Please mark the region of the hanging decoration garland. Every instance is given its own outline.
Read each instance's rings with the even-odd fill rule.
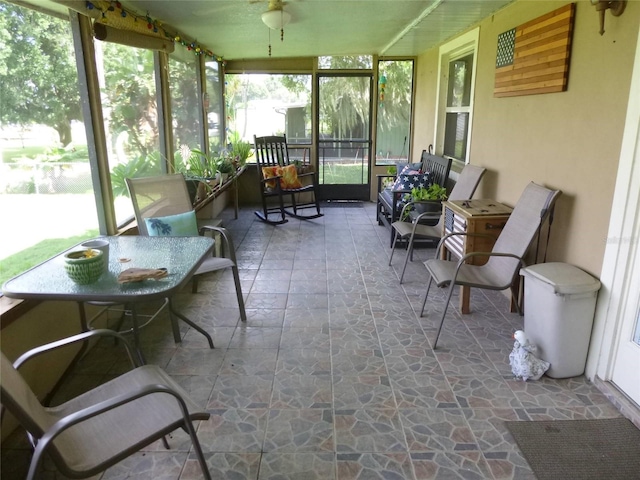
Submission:
[[[226,62],[221,62],[224,81],[223,96],[225,109],[226,119],[225,126],[226,124],[225,133],[225,140],[231,134],[231,130],[230,126],[232,122],[231,109],[231,104],[228,93],[228,83],[225,70]]]
[[[383,73],[379,78],[379,106],[382,107],[384,106],[385,94],[386,87],[387,83],[387,79],[385,75]]]
[[[155,36],[164,37],[169,39],[177,44],[181,45],[198,56],[202,55],[214,59],[224,65],[223,58],[215,54],[210,50],[203,47],[194,40],[191,41],[185,38],[177,32],[171,32],[166,29],[160,21],[151,17],[148,12],[144,15],[140,15],[133,11],[125,8],[120,1],[114,0],[107,1],[103,0],[86,0],[86,8],[88,11],[100,11],[97,15],[93,12],[90,16],[96,18],[96,21],[106,24],[112,23],[117,27],[129,30],[137,31],[141,31],[145,28]]]

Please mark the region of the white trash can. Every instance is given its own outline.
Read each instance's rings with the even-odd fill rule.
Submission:
[[[524,291],[524,331],[531,343],[537,346],[536,356],[550,363],[550,368],[545,374],[553,378],[565,378],[578,376],[584,373],[594,317],[597,293],[601,285],[598,280],[577,267],[565,263],[551,262],[531,266],[521,269],[520,274],[525,278]]]

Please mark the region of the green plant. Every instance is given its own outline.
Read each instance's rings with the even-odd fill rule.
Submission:
[[[404,199],[407,202],[436,201],[447,200],[447,192],[445,188],[437,184],[433,184],[428,187],[416,187],[411,190],[411,194],[406,195]],[[418,212],[424,211],[424,208],[417,208],[415,205],[411,208],[405,209],[401,220],[404,221],[408,220],[410,210],[416,209]]]
[[[439,200],[447,200],[447,193],[446,188],[441,186],[437,184],[433,184],[426,188],[424,187],[413,188],[411,191],[411,201]]]
[[[160,152],[155,152],[146,156],[142,155],[132,159],[126,163],[122,163],[115,166],[111,171],[111,179],[113,192],[114,196],[124,196],[128,198],[129,194],[125,179],[127,178],[142,177],[152,175],[159,171]]]
[[[229,174],[233,173],[234,169],[234,167],[232,161],[228,157],[222,156],[224,157],[220,157],[217,164],[217,168],[219,172],[225,174]]]
[[[231,149],[230,153],[232,157],[237,159],[239,165],[241,166],[245,164],[247,160],[252,154],[251,144],[242,140],[237,132],[235,132],[230,136]]]
[[[175,167],[177,172],[182,173],[188,179],[204,181],[214,178],[218,168],[218,158],[208,155],[202,151],[197,149],[191,149],[184,144],[175,155]]]

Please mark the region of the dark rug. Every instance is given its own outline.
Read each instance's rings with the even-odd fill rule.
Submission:
[[[506,426],[515,439],[526,460],[539,480],[627,480],[640,478],[640,431],[632,422],[625,418],[613,419],[557,421],[527,421],[505,422]]]
[[[332,201],[325,201],[321,202],[321,208],[337,208],[335,207],[344,208],[360,208],[363,206],[363,202],[359,201],[354,201],[342,200],[344,201],[337,200]]]

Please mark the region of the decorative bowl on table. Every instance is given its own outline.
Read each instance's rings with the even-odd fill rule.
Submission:
[[[98,280],[104,271],[104,257],[102,251],[95,249],[84,249],[86,250],[73,251],[64,255],[65,263],[65,269],[68,275],[76,284],[83,285],[94,283]]]

